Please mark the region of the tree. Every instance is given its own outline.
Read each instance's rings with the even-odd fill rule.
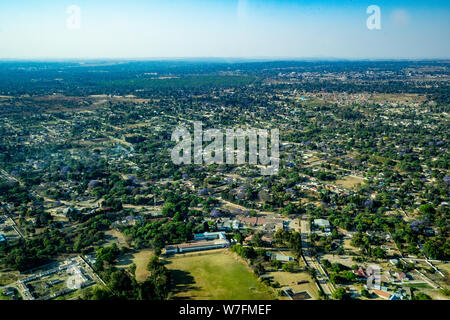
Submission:
[[[263,241],[260,233],[255,233],[252,238],[252,244],[256,247],[262,247],[263,245]]]
[[[244,239],[242,235],[238,230],[234,235],[234,238],[237,242],[238,243],[242,244]]]
[[[386,253],[382,248],[378,247],[376,247],[376,248],[372,250],[372,252],[373,256],[380,259],[384,259],[386,257]]]
[[[129,273],[133,276],[135,276],[136,266],[136,265],[137,264],[133,263],[127,268],[129,269],[127,269]]]
[[[432,300],[432,298],[428,295],[422,292],[418,292],[418,293],[414,295],[414,300]]]
[[[260,276],[265,273],[265,269],[261,263],[257,263],[255,266],[254,271],[255,274],[259,276]]]
[[[333,292],[332,296],[334,299],[341,300],[347,299],[347,291],[345,287],[339,287]]]
[[[322,259],[321,262],[324,266],[324,267],[328,269],[331,268],[332,265],[330,261],[326,259]]]
[[[296,263],[292,262],[288,262],[288,263],[283,264],[282,269],[287,272],[294,272],[296,268]]]
[[[370,294],[368,290],[366,289],[362,289],[361,292],[361,296],[367,298],[371,297],[370,296]]]

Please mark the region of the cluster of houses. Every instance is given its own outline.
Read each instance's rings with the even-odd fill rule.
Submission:
[[[388,287],[380,285],[381,284],[374,283],[372,288],[370,288],[376,295],[384,299],[393,300],[406,300],[412,294],[407,290],[398,290],[394,292],[391,292]],[[353,270],[353,272],[358,278],[369,279],[374,273],[373,269],[369,274],[361,265],[357,270]],[[398,281],[407,281],[408,279],[407,275],[402,272],[396,272],[395,275]],[[366,284],[366,289],[369,289]]]

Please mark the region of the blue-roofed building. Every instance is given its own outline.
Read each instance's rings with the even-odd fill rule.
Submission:
[[[0,243],[5,242],[6,242],[6,238],[1,234],[0,235]]]

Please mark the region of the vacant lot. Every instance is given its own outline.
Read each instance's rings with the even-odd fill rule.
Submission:
[[[18,280],[20,275],[20,273],[16,271],[12,271],[14,272],[0,272],[0,286],[5,286],[14,282]]]
[[[129,247],[127,243],[124,235],[120,231],[113,229],[112,229],[105,232],[105,242],[109,245],[113,243],[116,243],[119,248],[124,247]]]
[[[336,186],[337,185],[347,189],[356,189],[356,188],[358,185],[359,184],[363,185],[364,181],[362,178],[354,176],[346,176],[343,178],[335,181]]]
[[[146,268],[150,259],[153,255],[153,249],[145,249],[137,252],[132,252],[125,255],[120,258],[117,264],[117,268],[125,268],[129,266],[133,263],[136,264],[136,269],[135,273],[137,281],[145,281],[148,276],[149,276],[149,272]]]
[[[243,261],[232,253],[226,250],[215,250],[211,251],[174,256],[166,259],[166,267],[171,270],[175,285],[173,290],[174,294],[174,299],[192,299],[197,300],[201,299],[212,300],[237,300],[241,299],[246,300],[264,300],[273,299],[271,290],[260,282]]]
[[[293,273],[282,271],[269,272],[266,276],[270,277],[274,281],[280,282],[281,289],[291,289],[295,292],[302,292],[306,291],[314,299],[318,299],[318,289],[310,275],[305,272],[299,272]],[[287,297],[283,297],[279,299],[286,300],[290,299]]]

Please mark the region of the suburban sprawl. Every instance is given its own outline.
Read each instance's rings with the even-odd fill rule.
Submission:
[[[116,299],[136,300],[231,299],[256,300],[445,300],[450,299],[450,227],[449,222],[450,168],[450,65],[447,61],[251,61],[212,59],[208,60],[33,62],[0,62],[0,300],[93,300]],[[194,122],[201,122],[204,129],[279,129],[279,168],[276,174],[262,175],[260,164],[174,163],[171,158],[174,130],[181,125],[194,134]]]

